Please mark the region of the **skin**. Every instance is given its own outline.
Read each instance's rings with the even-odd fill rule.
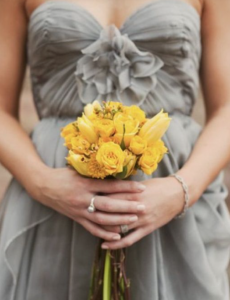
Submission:
[[[20,94],[25,73],[26,59],[26,44],[28,17],[41,2],[32,0],[0,0],[0,41],[0,110],[0,161],[25,188],[32,197],[43,204],[71,218],[83,226],[94,235],[105,240],[104,248],[116,249],[130,246],[148,234],[167,223],[182,211],[184,203],[184,195],[181,185],[176,179],[171,177],[152,179],[140,183],[132,181],[102,180],[96,180],[82,177],[70,168],[60,168],[54,169],[47,166],[40,159],[30,139],[20,125],[18,111]],[[230,76],[230,36],[225,28],[229,28],[230,4],[229,0],[215,0],[191,1],[185,0],[193,6],[201,16],[202,28],[201,34],[203,47],[200,74],[206,109],[206,124],[187,162],[177,173],[183,177],[189,188],[190,200],[190,207],[197,201],[206,188],[230,160],[230,136],[229,132],[230,124],[230,86],[228,80]],[[91,12],[104,27],[112,22],[118,26],[134,11],[147,2],[126,2],[126,9],[114,9],[116,2],[116,7],[122,7],[123,1],[105,2],[101,0],[93,6],[93,0],[76,2]],[[87,208],[93,195],[100,192],[102,194],[95,197],[95,204],[97,211],[92,214],[88,213]],[[132,231],[124,238],[120,238],[120,224],[128,224]],[[129,219],[136,216],[136,222]],[[17,145],[17,151],[11,145]],[[201,168],[207,172],[200,172]],[[139,188],[144,185],[144,190]]]

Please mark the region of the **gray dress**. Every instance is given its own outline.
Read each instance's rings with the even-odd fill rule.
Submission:
[[[52,168],[65,167],[67,151],[60,136],[60,128],[74,120],[80,115],[85,104],[95,99],[116,100],[128,105],[136,104],[146,111],[148,118],[163,109],[172,115],[172,122],[164,140],[169,150],[153,177],[165,177],[181,168],[188,158],[202,128],[190,117],[199,89],[199,70],[201,54],[200,17],[192,6],[179,0],[159,0],[151,1],[138,9],[118,28],[112,24],[105,28],[83,7],[63,1],[49,1],[41,5],[33,12],[29,22],[27,47],[34,101],[40,118],[30,135],[32,141],[43,162]],[[91,267],[98,239],[85,230],[82,226],[63,215],[41,204],[30,196],[14,177],[7,188],[0,209],[0,300],[87,300],[89,288]],[[198,201],[189,210],[184,218],[175,220],[156,230],[127,249],[127,271],[131,281],[131,290],[132,300],[229,300],[229,292],[226,269],[229,261],[230,245],[230,226],[229,215],[225,201],[227,193],[221,172],[205,191]],[[131,178],[140,181],[151,177],[139,173]]]

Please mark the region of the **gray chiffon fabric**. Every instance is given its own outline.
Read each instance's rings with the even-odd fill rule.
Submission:
[[[151,117],[162,108],[172,116],[172,122],[164,138],[169,151],[152,177],[165,177],[181,168],[188,158],[201,131],[201,127],[191,118],[192,110],[198,95],[199,85],[199,71],[201,54],[200,17],[192,6],[179,0],[156,0],[145,4],[128,17],[120,28],[112,24],[104,29],[100,24],[88,11],[79,5],[62,1],[48,1],[39,6],[32,14],[29,22],[27,47],[34,101],[40,118],[30,135],[32,141],[43,162],[52,168],[65,167],[67,151],[60,136],[60,129],[80,115],[85,104],[97,99],[113,100],[120,101],[126,105],[136,104],[146,111],[147,117]],[[91,268],[98,239],[85,230],[82,226],[61,214],[41,204],[30,196],[14,177],[4,195],[0,208],[0,300],[87,300],[89,288]],[[183,219],[175,219],[142,239],[127,249],[127,272],[131,282],[131,292],[132,300],[229,300],[229,287],[226,269],[229,261],[230,247],[230,218],[225,201],[227,194],[222,171],[208,187],[200,198],[188,211]],[[139,172],[130,179],[140,181],[151,177]]]

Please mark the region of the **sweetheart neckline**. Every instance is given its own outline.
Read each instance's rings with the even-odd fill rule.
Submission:
[[[79,8],[83,10],[86,13],[99,25],[101,29],[107,28],[107,27],[112,25],[113,24],[115,26],[120,30],[124,27],[127,22],[137,14],[151,5],[156,5],[161,3],[162,2],[175,2],[183,4],[194,13],[199,20],[202,18],[198,12],[195,7],[191,4],[182,0],[151,0],[148,2],[142,5],[138,8],[132,13],[126,17],[126,18],[119,27],[112,23],[108,24],[104,27],[97,19],[92,13],[82,6],[77,3],[68,1],[60,0],[47,0],[41,4],[36,7],[29,16],[28,19],[28,23],[30,24],[35,16],[39,11],[40,10],[50,3],[57,4],[64,4],[69,5],[73,7]]]

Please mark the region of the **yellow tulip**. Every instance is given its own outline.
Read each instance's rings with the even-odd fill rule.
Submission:
[[[167,113],[163,113],[163,110],[161,110],[157,115],[152,118],[147,120],[146,122],[142,127],[139,132],[139,136],[143,137],[142,138],[147,140],[149,146],[150,145],[152,144],[161,138],[164,134],[168,128],[171,120],[171,118],[169,118]]]
[[[79,133],[74,125],[75,124],[77,123],[73,122],[66,125],[66,126],[61,128],[61,132],[60,135],[64,138],[65,142],[64,146],[65,145],[68,149],[71,149],[72,145],[71,144],[71,140],[73,137],[77,137]]]
[[[95,130],[93,123],[84,115],[84,112],[81,117],[78,118],[78,127],[83,136],[91,143],[96,143],[98,139],[98,135]]]
[[[89,160],[83,155],[75,154],[73,151],[69,150],[69,153],[67,157],[66,158],[67,162],[79,173],[84,176],[89,176],[88,168]]]
[[[78,154],[82,154],[89,155],[90,153],[90,149],[89,149],[91,145],[90,144],[87,139],[80,134],[77,136],[72,138],[70,144],[71,142],[71,149],[74,153]]]

